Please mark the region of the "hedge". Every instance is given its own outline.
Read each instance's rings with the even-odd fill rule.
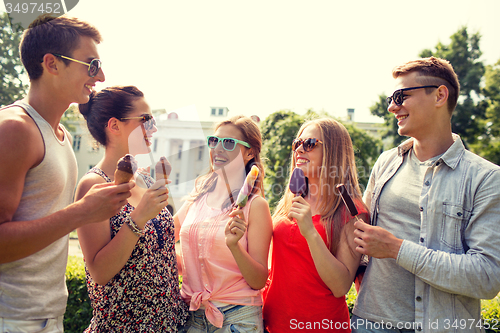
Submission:
[[[81,258],[74,256],[70,256],[68,260],[68,264],[66,272],[66,283],[68,288],[69,296],[64,321],[64,327],[65,333],[82,333],[84,329],[88,327],[92,316],[92,310],[88,296],[86,286],[84,264]],[[491,300],[482,300],[482,316],[485,321],[489,322],[491,326],[495,326],[496,329],[487,329],[486,333],[500,332],[500,296],[498,296]],[[351,314],[356,298],[356,293],[354,285],[346,296],[346,301]],[[179,282],[182,283],[182,277],[180,277]]]

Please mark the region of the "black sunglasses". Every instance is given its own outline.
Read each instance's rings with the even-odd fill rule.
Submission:
[[[251,148],[251,146],[246,142],[233,138],[220,138],[216,136],[208,136],[207,139],[207,144],[210,149],[215,149],[220,141],[222,142],[222,147],[227,151],[233,151],[235,148],[237,143],[241,144],[247,148]]]
[[[418,89],[427,88],[438,88],[438,86],[434,85],[425,85],[427,86],[422,86],[406,88],[400,89],[395,91],[392,96],[387,97],[386,100],[388,105],[390,106],[392,101],[398,106],[401,106],[403,103],[405,94],[402,94],[406,91]]]
[[[302,139],[295,139],[292,143],[292,149],[294,152],[302,145],[305,152],[308,152],[312,150],[319,144],[323,144],[323,142],[317,139],[313,138],[309,138],[304,140]]]
[[[153,116],[149,114],[144,114],[146,115],[134,117],[120,118],[121,121],[125,120],[136,119],[140,119],[142,123],[143,125],[144,123],[144,128],[149,131],[153,129],[153,125],[154,127],[156,124],[156,122]]]
[[[95,77],[98,73],[101,67],[102,62],[98,59],[94,59],[89,63],[74,59],[63,55],[52,53],[55,56],[82,64],[88,66],[88,75],[91,77]]]

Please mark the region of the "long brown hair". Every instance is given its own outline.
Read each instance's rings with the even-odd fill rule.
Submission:
[[[326,231],[327,237],[327,245],[332,253],[336,253],[340,239],[340,233],[344,225],[346,210],[341,198],[336,187],[339,184],[344,184],[353,201],[358,204],[362,204],[361,195],[357,177],[357,172],[352,142],[348,132],[344,126],[335,120],[328,118],[322,118],[308,121],[303,124],[297,134],[297,138],[301,135],[305,128],[309,126],[315,126],[320,130],[322,145],[317,146],[323,149],[323,157],[321,169],[319,177],[320,179],[319,189],[310,189],[311,195],[315,195],[312,190],[319,191],[316,195],[320,195],[319,200],[319,211],[322,223]],[[294,195],[289,189],[288,184],[284,194],[280,200],[273,216],[273,221],[278,221],[286,217],[289,213]],[[290,175],[296,165],[296,160],[295,155],[292,151]]]
[[[253,195],[258,194],[264,197],[263,182],[265,174],[260,155],[262,144],[262,139],[260,130],[256,123],[250,118],[245,116],[239,115],[230,118],[217,124],[214,129],[214,132],[221,127],[227,125],[232,125],[237,127],[243,135],[243,141],[247,142],[251,147],[250,150],[254,157],[245,165],[245,172],[247,175],[254,164],[259,170],[259,174],[256,180],[253,188],[251,192]],[[208,192],[212,192],[215,187],[218,177],[214,171],[212,163],[210,163],[210,168],[208,173],[197,178],[195,182],[195,189],[188,199],[192,203]],[[235,199],[239,191],[233,191]],[[227,201],[222,207],[228,206]]]

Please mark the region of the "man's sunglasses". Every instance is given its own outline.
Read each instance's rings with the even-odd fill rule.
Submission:
[[[397,90],[393,93],[393,95],[386,98],[387,103],[390,107],[392,100],[397,106],[401,106],[403,103],[405,94],[402,94],[406,91],[418,89],[427,88],[438,88],[438,86],[434,85],[425,85],[427,86],[422,86],[406,88]]]
[[[120,118],[121,121],[125,120],[136,119],[137,119],[141,120],[142,124],[143,124],[145,129],[149,131],[153,129],[153,125],[154,127],[156,124],[156,122],[153,116],[149,114],[144,114],[146,115],[134,117]]]
[[[222,142],[222,147],[227,151],[233,151],[235,148],[237,143],[238,143],[248,148],[252,147],[246,142],[237,139],[231,138],[220,138],[216,136],[208,136],[207,139],[207,143],[209,148],[211,149],[215,149],[220,141]]]
[[[317,139],[313,138],[309,138],[304,140],[302,139],[295,139],[292,143],[292,149],[294,152],[302,145],[305,152],[309,152],[315,148],[318,144],[323,144],[323,142]]]
[[[69,60],[88,66],[88,75],[91,77],[95,77],[98,73],[101,67],[102,62],[98,59],[94,59],[89,63],[88,63],[71,58],[63,55],[52,53],[55,56],[65,59]]]

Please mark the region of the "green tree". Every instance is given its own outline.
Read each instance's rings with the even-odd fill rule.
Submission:
[[[479,59],[481,55],[479,44],[481,36],[477,33],[469,35],[466,27],[462,27],[450,37],[451,41],[449,45],[438,43],[434,51],[427,49],[423,50],[419,56],[424,57],[434,56],[448,60],[453,66],[458,76],[461,86],[460,97],[456,109],[452,118],[452,131],[460,135],[466,144],[472,144],[484,131],[479,120],[485,118],[486,106],[483,99],[480,83],[485,71],[484,65]],[[385,96],[379,95],[379,101],[372,106],[370,110],[373,114],[384,118],[387,130],[383,137],[392,137],[394,146],[396,146],[406,138],[398,135],[397,130],[397,122],[394,116],[386,110],[388,106],[385,100]]]
[[[484,119],[486,110],[485,105],[482,100],[480,83],[485,72],[485,66],[479,59],[482,54],[479,45],[481,37],[479,33],[469,35],[466,27],[462,27],[454,34],[450,37],[451,41],[450,45],[445,45],[438,43],[434,52],[428,49],[422,51],[419,57],[427,57],[434,56],[448,60],[452,64],[460,82],[460,98],[452,119],[452,131],[460,135],[467,144],[472,144],[476,142],[477,137],[483,133],[484,129],[481,125],[480,119]]]
[[[372,137],[371,135],[360,129],[353,124],[343,123],[350,135],[353,145],[358,175],[358,179],[362,192],[364,191],[368,182],[371,170],[373,166],[380,154],[382,149],[382,143],[380,139]]]
[[[0,69],[0,106],[7,105],[23,97],[26,93],[27,88],[22,82],[21,77],[25,71],[20,60],[18,48],[21,38],[23,29],[18,25],[11,27],[7,12],[0,15]]]
[[[268,116],[261,125],[261,129],[263,140],[262,156],[266,167],[266,176],[264,182],[266,193],[266,199],[268,200],[271,210],[274,210],[279,200],[283,194],[289,177],[289,172],[292,154],[291,149],[291,143],[295,138],[301,125],[306,121],[312,119],[326,117],[330,117],[327,113],[310,110],[303,116],[297,114],[288,110],[282,110],[274,113]],[[382,146],[380,140],[374,138],[368,134],[351,124],[344,124],[350,135],[353,142],[354,150],[360,185],[364,189],[368,180],[371,168],[378,157]]]
[[[486,110],[485,114],[485,118],[479,121],[480,126],[484,129],[483,134],[478,136],[477,141],[471,145],[471,149],[476,153],[496,164],[500,166],[500,60],[494,65],[487,65],[484,78],[485,85],[483,92],[485,98],[484,102]]]
[[[301,125],[304,121],[304,117],[297,114],[289,110],[281,110],[270,115],[261,123],[261,131],[263,142],[262,155],[264,158],[264,162],[266,169],[266,175],[264,181],[266,199],[267,199],[272,210],[275,207],[284,192],[289,174],[289,167],[291,159],[291,143],[294,139]]]

